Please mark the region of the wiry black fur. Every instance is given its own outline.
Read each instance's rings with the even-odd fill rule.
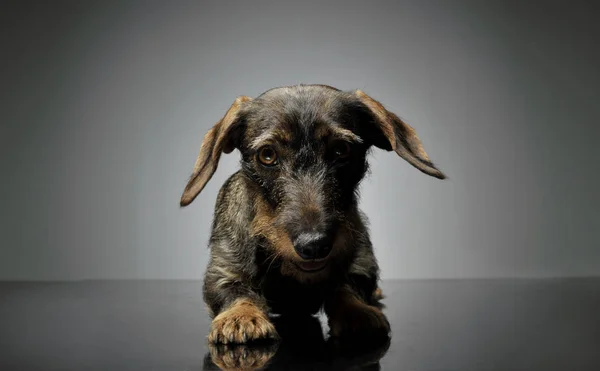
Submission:
[[[268,261],[271,249],[267,245],[268,241],[249,237],[246,224],[253,220],[252,200],[256,197],[263,197],[276,207],[280,204],[286,190],[276,184],[276,171],[259,166],[254,159],[256,152],[249,149],[249,142],[257,136],[276,126],[283,126],[293,137],[287,148],[294,154],[291,163],[291,176],[303,170],[329,171],[330,175],[325,194],[329,196],[338,196],[336,209],[341,211],[357,206],[357,185],[369,167],[365,157],[370,143],[354,146],[351,159],[342,165],[332,165],[318,157],[319,148],[313,139],[314,123],[319,121],[332,125],[343,126],[364,135],[359,129],[359,123],[355,122],[357,115],[365,113],[356,102],[336,101],[337,107],[326,112],[321,111],[322,95],[340,91],[332,88],[294,87],[291,91],[275,89],[268,91],[251,103],[255,106],[241,117],[241,140],[238,147],[242,155],[241,170],[232,175],[223,186],[217,199],[212,234],[210,241],[211,256],[204,288],[206,302],[215,314],[240,295],[248,295],[260,300],[265,299],[268,307],[272,312],[283,313],[291,311],[314,314],[321,308],[324,296],[341,281],[350,279],[361,284],[358,288],[366,300],[376,287],[378,272],[367,231],[362,231],[363,239],[356,241],[355,254],[368,261],[370,267],[359,266],[355,278],[350,271],[345,278],[333,276],[328,281],[307,285],[282,275],[278,271],[280,261]],[[218,265],[223,265],[223,269],[234,270],[244,276],[249,285],[236,282],[224,289],[212,290],[214,279],[221,276],[214,270]],[[229,213],[230,207],[237,208],[246,216],[241,220],[232,220]],[[355,256],[343,265],[348,269]],[[273,112],[275,104],[279,104],[277,112]]]
[[[312,315],[322,309],[341,287],[348,290],[359,300],[378,309],[383,307],[377,293],[379,271],[366,224],[366,219],[358,207],[358,187],[368,170],[367,154],[373,145],[391,151],[390,142],[378,126],[376,115],[354,95],[325,85],[300,85],[272,89],[247,103],[240,111],[230,135],[232,145],[241,152],[241,168],[224,183],[217,197],[210,241],[210,260],[206,271],[204,285],[204,298],[213,317],[225,311],[237,300],[244,297],[266,312],[290,315]],[[263,200],[277,215],[273,222],[292,239],[307,230],[317,230],[331,237],[330,242],[343,225],[351,224],[351,242],[341,251],[335,252],[327,267],[327,274],[311,280],[311,273],[302,272],[291,274],[284,269],[289,255],[279,254],[277,247],[265,236],[253,234],[253,222],[257,216],[257,200]],[[325,139],[315,139],[325,131],[340,129],[351,131],[359,140],[351,143],[350,157],[337,161]],[[257,161],[257,148],[252,145],[259,138],[270,132],[282,140],[269,140],[279,156],[279,163],[273,167],[264,166]],[[307,210],[307,199],[312,205]]]

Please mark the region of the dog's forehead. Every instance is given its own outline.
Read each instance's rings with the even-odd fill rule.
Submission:
[[[337,89],[325,86],[316,86],[298,86],[277,88],[269,90],[252,101],[248,106],[246,112],[247,123],[250,135],[257,136],[271,130],[283,131],[291,135],[308,132],[320,125],[343,125],[344,119],[347,115],[347,94]]]

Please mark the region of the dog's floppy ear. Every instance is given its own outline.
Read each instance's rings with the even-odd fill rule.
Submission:
[[[373,120],[371,120],[375,132],[374,137],[374,145],[382,149],[395,151],[399,156],[424,173],[439,179],[445,179],[446,177],[431,161],[423,148],[421,141],[416,132],[413,128],[402,120],[395,114],[389,111],[379,102],[372,98],[361,90],[356,90],[354,93],[360,101],[368,110]]]
[[[230,107],[222,119],[215,124],[205,135],[194,168],[193,173],[186,186],[180,201],[180,206],[183,207],[191,204],[213,175],[217,168],[221,153],[231,153],[235,148],[234,133],[238,126],[240,115],[240,110],[245,103],[253,99],[246,96],[239,96]]]

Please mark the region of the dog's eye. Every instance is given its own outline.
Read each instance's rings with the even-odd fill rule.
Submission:
[[[351,149],[349,143],[348,143],[344,141],[338,141],[333,144],[333,155],[335,159],[345,159],[349,157]]]
[[[264,165],[271,166],[276,164],[277,162],[277,154],[274,149],[268,146],[265,146],[260,149],[258,153],[258,158],[260,162]]]

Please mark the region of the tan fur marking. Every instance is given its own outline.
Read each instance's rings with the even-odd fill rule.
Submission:
[[[255,138],[250,144],[250,148],[257,150],[264,145],[269,144],[271,142],[281,142],[285,144],[291,142],[293,138],[289,132],[284,130],[274,130],[262,134]]]
[[[245,343],[252,340],[271,338],[276,339],[278,336],[275,328],[268,318],[264,311],[249,299],[239,299],[230,306],[230,308],[222,312],[213,319],[208,339],[209,343],[221,343],[225,344],[232,343]]]
[[[346,140],[350,142],[361,143],[363,142],[362,138],[361,138],[355,134],[351,131],[343,128],[333,128],[334,136],[338,137],[338,138]]]
[[[256,212],[254,220],[252,222],[252,231],[254,236],[262,236],[272,243],[276,250],[277,254],[287,259],[297,259],[293,245],[286,231],[274,224],[275,217],[274,212],[262,197],[258,195],[255,201],[255,208]]]
[[[315,138],[318,142],[328,135],[332,135],[333,139],[344,140],[351,142],[357,143],[361,143],[364,141],[359,136],[355,134],[350,130],[339,127],[333,127],[329,125],[319,125],[315,131]]]
[[[373,299],[377,301],[379,301],[385,298],[381,289],[379,287],[375,289],[373,293]]]

